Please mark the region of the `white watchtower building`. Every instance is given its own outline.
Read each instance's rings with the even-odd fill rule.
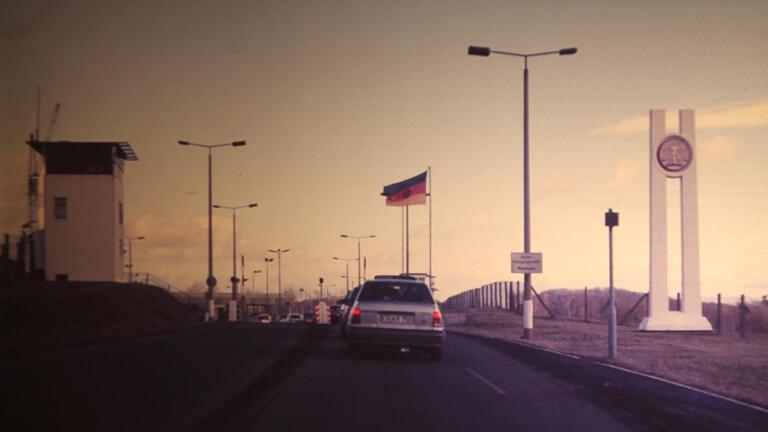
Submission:
[[[80,142],[60,141],[56,142],[28,141],[28,145],[41,154],[44,160],[45,172],[43,179],[43,239],[45,279],[51,281],[125,281],[123,253],[124,225],[124,196],[123,189],[124,161],[137,161],[137,156],[127,142]]]

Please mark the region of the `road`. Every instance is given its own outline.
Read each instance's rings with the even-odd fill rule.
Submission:
[[[452,334],[448,336],[443,361],[435,364],[419,353],[369,351],[350,357],[335,327],[220,323],[195,330],[59,353],[20,362],[0,362],[2,401],[0,413],[5,430],[217,431],[344,430],[386,431],[399,430],[438,431],[502,430],[571,431],[675,430],[768,430],[768,414],[680,387],[598,365],[510,344]]]

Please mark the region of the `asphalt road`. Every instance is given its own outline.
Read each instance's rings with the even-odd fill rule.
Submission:
[[[0,362],[1,395],[0,416],[4,430],[251,431],[314,430],[416,431],[529,430],[534,431],[711,430],[768,430],[768,414],[728,401],[611,368],[514,345],[452,334],[447,339],[443,361],[436,364],[421,354],[370,350],[354,357],[348,354],[336,327],[293,325],[218,324],[196,330],[53,354],[33,360]]]

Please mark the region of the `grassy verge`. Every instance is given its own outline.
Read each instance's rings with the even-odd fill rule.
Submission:
[[[40,283],[0,291],[0,353],[4,359],[11,359],[69,348],[92,345],[113,340],[148,335],[194,327],[202,321],[200,312],[181,302],[159,287],[134,284],[104,283]]]
[[[745,340],[731,334],[721,336],[714,333],[640,332],[634,327],[620,326],[618,334],[618,359],[608,359],[607,328],[606,323],[536,319],[531,340],[522,341],[522,316],[504,311],[484,309],[471,309],[465,312],[443,311],[448,330],[538,346],[565,353],[613,364],[667,379],[768,408],[768,335],[752,335]]]

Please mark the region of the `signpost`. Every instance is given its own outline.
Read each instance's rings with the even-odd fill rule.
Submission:
[[[543,258],[542,253],[511,253],[511,263],[512,273],[542,273]]]

